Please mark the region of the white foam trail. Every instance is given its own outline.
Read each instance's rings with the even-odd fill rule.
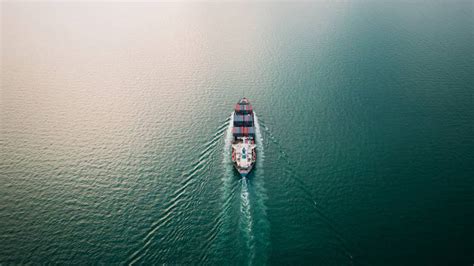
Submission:
[[[248,181],[245,176],[241,181],[242,186],[241,189],[241,202],[240,211],[241,215],[240,220],[240,225],[241,229],[244,234],[244,239],[246,243],[246,248],[249,250],[246,252],[248,255],[248,261],[251,265],[255,257],[255,236],[253,232],[254,225],[249,194]]]
[[[267,198],[264,186],[264,174],[263,165],[265,156],[264,151],[264,143],[257,114],[254,111],[254,122],[256,135],[257,155],[257,161],[254,174],[251,178],[251,180],[245,179],[247,178],[242,179],[241,203],[242,217],[246,226],[246,230],[244,230],[247,242],[247,246],[249,249],[248,264],[265,264],[267,256],[267,249],[269,245],[269,223],[267,218],[265,202]]]
[[[257,167],[262,169],[264,157],[263,138],[262,134],[261,133],[260,126],[256,112],[254,112],[255,134],[256,132],[257,153],[258,151],[257,158]],[[263,170],[259,172],[263,172]]]
[[[231,159],[231,149],[233,138],[232,130],[233,124],[234,112],[232,112],[230,116],[228,127],[225,134],[223,154],[223,159],[222,163],[224,172],[221,178],[223,185],[223,199],[224,203],[232,190],[233,170]]]
[[[234,124],[234,112],[230,113],[229,125],[225,134],[224,145],[224,153],[222,157],[222,162],[226,170],[230,168],[228,167],[227,167],[230,163],[231,162],[230,157],[230,148],[232,145],[232,138],[233,140],[232,131],[232,127]],[[228,175],[226,175],[221,178],[225,179],[228,179]],[[229,169],[232,170],[232,168]]]

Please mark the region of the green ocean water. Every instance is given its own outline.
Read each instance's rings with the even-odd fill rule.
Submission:
[[[474,261],[474,12],[473,2],[419,1],[395,2],[356,1],[347,3],[126,3],[1,2],[0,264],[107,264],[378,265],[472,265]],[[258,117],[258,163],[248,179],[241,179],[231,166],[229,148],[230,115],[234,104],[243,96],[249,97]]]

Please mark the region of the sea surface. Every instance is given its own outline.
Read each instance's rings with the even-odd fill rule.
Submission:
[[[472,1],[352,1],[344,3],[309,2],[295,3],[259,3],[229,2],[127,3],[1,2],[0,264],[109,264],[304,265],[472,265],[474,261],[474,9]],[[258,163],[250,177],[241,179],[230,163],[230,130],[232,106],[243,96],[249,97],[257,116]]]

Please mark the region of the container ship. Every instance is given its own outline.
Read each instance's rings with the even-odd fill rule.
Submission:
[[[233,126],[232,131],[233,135],[232,150],[232,161],[236,169],[243,178],[250,173],[254,166],[256,161],[256,154],[255,131],[253,107],[245,96],[235,105],[235,109],[233,115]]]

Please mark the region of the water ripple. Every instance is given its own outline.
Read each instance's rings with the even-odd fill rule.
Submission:
[[[192,164],[192,168],[182,176],[184,178],[179,187],[171,196],[171,198],[163,208],[163,212],[160,218],[151,225],[150,229],[146,234],[142,240],[143,244],[130,256],[126,263],[127,264],[134,264],[141,260],[148,250],[156,233],[162,228],[168,224],[173,217],[172,212],[179,206],[192,204],[191,201],[185,197],[186,191],[193,183],[194,178],[201,175],[204,169],[211,163],[210,156],[217,146],[224,132],[227,128],[228,122],[231,118],[226,118],[217,129],[212,138],[207,142],[202,145],[206,148],[199,154],[199,158]],[[213,230],[217,232],[217,229]]]

